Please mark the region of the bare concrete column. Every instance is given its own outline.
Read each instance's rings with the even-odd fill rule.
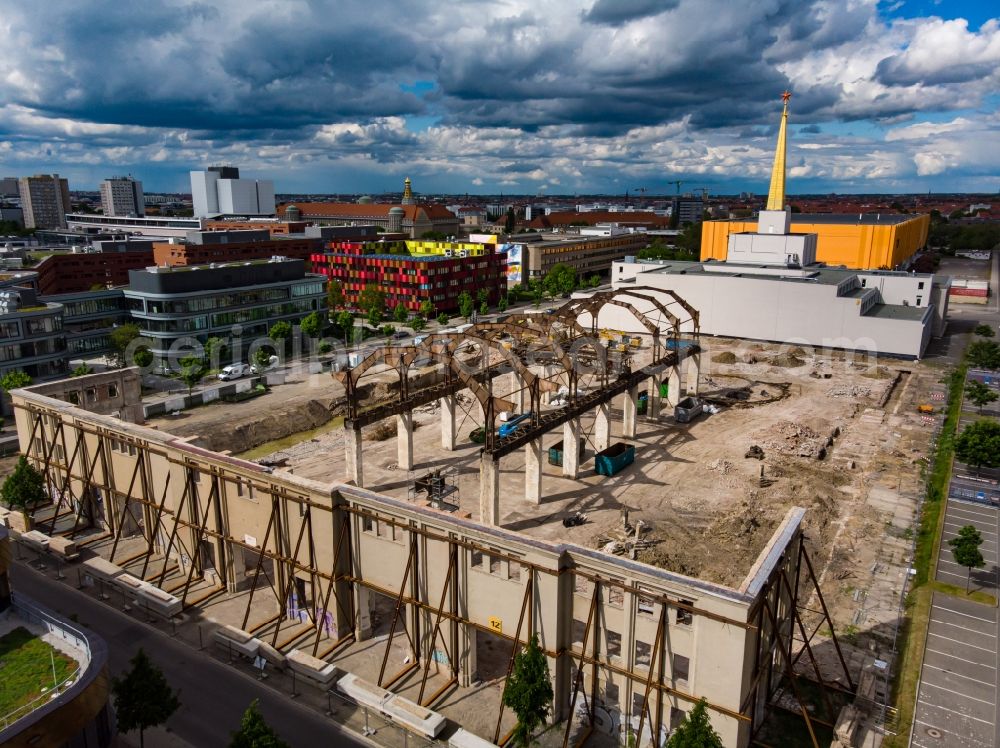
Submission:
[[[606,402],[597,406],[595,410],[594,437],[594,446],[596,451],[601,451],[607,448],[610,444],[611,427],[610,412],[610,403]]]
[[[648,381],[649,388],[648,393],[647,414],[650,419],[655,420],[659,418],[662,403],[660,393],[660,386],[663,380],[663,376],[661,372],[657,372],[652,374]]]
[[[456,399],[454,395],[448,395],[440,399],[441,423],[441,444],[443,450],[452,451],[456,448]]]
[[[495,526],[499,525],[500,518],[499,501],[500,497],[499,472],[499,461],[494,459],[491,455],[484,451],[480,458],[480,520],[482,524]]]
[[[346,457],[346,479],[353,482],[359,487],[364,487],[363,476],[362,435],[360,429],[348,427],[344,429],[344,437]]]
[[[370,594],[370,590],[362,585],[357,584],[353,586],[355,598],[354,602],[357,620],[355,628],[355,636],[358,641],[365,640],[371,636]]]
[[[477,630],[467,625],[462,625],[459,632],[460,650],[460,686],[469,688],[477,679]]]
[[[563,475],[574,479],[578,478],[579,472],[579,453],[580,423],[579,419],[575,418],[565,422],[563,429]]]
[[[548,380],[559,371],[559,367],[544,365],[542,368],[542,378]],[[541,393],[541,401],[545,404],[549,404],[555,395],[558,388]]]
[[[397,428],[397,462],[399,469],[408,470],[412,470],[413,464],[412,411],[407,411],[396,416]]]
[[[509,398],[515,405],[519,413],[525,413],[526,404],[529,400],[528,392],[526,391],[524,383],[517,371],[510,373],[510,381],[511,397]]]
[[[668,380],[667,404],[672,407],[677,405],[681,398],[681,386],[680,371],[679,367],[675,366],[669,369]]]
[[[540,504],[542,491],[542,461],[543,457],[542,438],[530,440],[525,446],[525,498],[529,503]]]
[[[686,387],[686,393],[697,396],[699,392],[700,365],[701,354],[695,354],[687,358]]]
[[[634,439],[636,435],[638,403],[638,385],[629,388],[624,394],[623,405],[623,425],[622,432],[623,438]]]

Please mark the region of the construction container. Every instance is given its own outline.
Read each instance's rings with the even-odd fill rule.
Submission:
[[[643,391],[639,393],[637,400],[637,415],[646,415],[648,407],[649,395],[647,391]]]
[[[688,423],[702,413],[703,409],[703,405],[699,399],[689,396],[680,401],[674,408],[675,423]]]
[[[595,456],[595,470],[599,475],[611,476],[619,472],[634,461],[635,451],[634,446],[623,442],[618,442],[599,452]]]
[[[563,456],[564,442],[561,440],[548,448],[548,461],[550,465],[559,466],[563,466]],[[584,456],[586,441],[585,437],[581,437],[579,442],[578,463],[582,461]]]

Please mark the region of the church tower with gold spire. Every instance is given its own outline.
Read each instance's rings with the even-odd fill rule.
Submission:
[[[417,202],[413,196],[411,181],[409,177],[404,178],[404,189],[401,204],[404,205],[413,205]]]
[[[729,235],[726,261],[734,263],[796,267],[815,263],[817,234],[790,234],[791,210],[785,205],[788,102],[792,95],[786,90],[782,95],[783,106],[772,168],[770,187],[765,208],[759,212],[757,231]]]

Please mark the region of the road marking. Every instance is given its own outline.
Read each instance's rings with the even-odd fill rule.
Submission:
[[[973,682],[995,690],[995,685],[986,683],[980,679],[961,674],[957,672],[929,664],[925,662],[924,667],[961,678],[969,680]],[[956,693],[961,696],[965,696],[965,694]]]
[[[945,527],[955,527],[960,529],[967,525],[962,525],[955,522],[948,522],[946,519]],[[980,533],[980,534],[985,536],[988,535],[996,538],[996,533],[983,530],[977,527],[977,529]]]
[[[986,665],[980,662],[974,661],[959,657],[955,655],[941,651],[928,648],[925,650],[929,653],[935,653],[951,659],[959,660],[977,666],[995,670],[996,668],[992,666]]]
[[[934,636],[966,646],[967,646],[991,653],[996,654],[996,649],[989,649],[975,645],[969,643],[961,640],[954,639],[932,631],[928,631],[928,636]]]
[[[940,605],[934,605],[933,607],[939,610],[950,612],[960,615],[989,623],[995,624],[997,623],[996,619],[989,619],[976,616]]]
[[[925,704],[923,705],[935,708],[977,721],[992,725],[991,721],[972,716],[956,710],[934,704]],[[938,729],[946,732],[950,732],[937,725],[929,723],[919,719],[914,719],[917,723]],[[971,739],[980,743],[982,742],[972,738]]]
[[[924,685],[925,685],[945,691],[959,697],[983,703],[992,707],[996,706],[994,701],[988,701],[963,694],[956,693],[953,688],[937,685],[928,681],[924,681]]]

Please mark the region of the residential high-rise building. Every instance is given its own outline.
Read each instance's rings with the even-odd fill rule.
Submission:
[[[213,166],[204,171],[194,171],[190,173],[194,214],[197,218],[222,214],[229,215],[275,215],[275,197],[273,181],[266,180],[240,179],[238,168],[229,166]]]
[[[46,229],[66,227],[66,214],[70,207],[70,200],[67,179],[58,177],[58,174],[20,177],[18,184],[24,219],[25,228],[39,228]]]
[[[4,177],[0,179],[0,198],[5,197],[17,197],[19,194],[17,177]]]
[[[136,180],[129,176],[122,176],[103,180],[100,186],[101,202],[105,216],[132,217],[144,216],[144,197],[141,182]]]

